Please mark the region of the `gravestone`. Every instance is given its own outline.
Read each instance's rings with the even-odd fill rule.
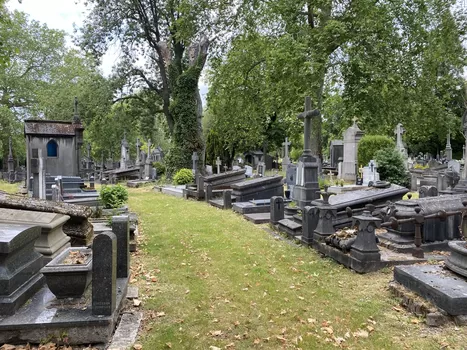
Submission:
[[[92,292],[92,315],[103,315],[107,316],[111,315],[115,309],[116,305],[117,251],[117,238],[113,232],[108,231],[100,234],[94,238],[92,250],[93,251]]]
[[[117,238],[117,278],[127,278],[129,275],[130,253],[129,252],[129,218],[126,214],[122,216],[112,216],[112,231]]]
[[[34,242],[40,235],[40,226],[10,224],[0,223],[0,315],[11,315],[41,288],[44,283],[44,276],[39,272],[43,265],[42,255],[35,251],[34,246]]]
[[[223,191],[223,201],[224,209],[230,209],[232,208],[232,204],[231,191],[229,190],[225,191]]]
[[[120,165],[120,169],[123,170],[127,169],[127,164],[130,160],[129,147],[128,143],[126,139],[126,132],[124,132],[124,136],[122,141],[121,142],[121,152]]]
[[[287,187],[288,191],[290,189],[291,199],[294,199],[293,194],[293,189],[295,185],[296,182],[297,166],[296,164],[290,163],[287,167],[286,172],[286,176],[285,180]]]
[[[265,175],[266,166],[264,162],[260,161],[257,166],[257,175],[261,177],[264,177]]]
[[[151,141],[149,138],[147,144],[148,151],[145,162],[144,167],[144,178],[146,179],[150,179],[151,177],[151,170],[152,166],[150,157],[151,147]]]
[[[253,175],[253,168],[251,166],[247,165],[245,165],[245,176],[248,177],[252,177]]]
[[[452,149],[450,141],[450,131],[447,136],[447,139],[445,151],[446,159],[447,161],[451,161],[452,159]]]
[[[270,223],[274,225],[278,223],[280,220],[284,219],[284,201],[283,197],[279,196],[275,196],[271,198],[270,203]]]
[[[213,174],[213,169],[212,165],[206,165],[206,175],[208,175],[208,176]]]
[[[220,167],[222,163],[222,162],[218,156],[215,162],[217,169],[217,174],[220,174]]]
[[[236,202],[245,202],[250,200],[259,199],[269,199],[274,196],[283,196],[283,191],[282,176],[273,176],[269,177],[258,178],[251,180],[244,181],[232,184],[231,187],[233,191],[232,195],[236,197]]]
[[[198,162],[199,158],[197,152],[193,152],[192,156],[192,160],[193,164],[192,165],[192,171],[195,178],[196,179],[198,171]]]
[[[314,206],[308,206],[303,210],[302,219],[302,235],[301,239],[304,244],[311,246],[313,242],[313,238],[314,232],[317,226],[319,218],[319,211],[318,207]]]
[[[371,160],[367,166],[363,168],[363,174],[362,176],[363,180],[362,185],[366,186],[372,183],[374,184],[375,182],[380,181],[379,173],[377,171],[377,165],[375,161]]]
[[[448,163],[448,169],[450,169],[458,174],[460,174],[461,166],[461,164],[456,160],[450,160]]]
[[[401,123],[398,123],[394,131],[394,132],[396,136],[396,150],[398,150],[400,152],[404,159],[407,159],[407,151],[402,140],[402,136],[405,131]]]
[[[289,155],[289,151],[288,147],[291,143],[288,140],[288,138],[286,138],[284,143],[281,144],[284,146],[284,156],[282,162],[282,166],[283,168],[287,167],[290,162]]]
[[[330,143],[330,163],[331,167],[336,168],[338,167],[339,159],[343,157],[343,152],[344,144],[342,140],[332,140]]]
[[[354,124],[344,132],[343,159],[341,176],[344,180],[353,182],[356,181],[357,175],[356,170],[357,166],[358,144],[360,140],[364,134],[359,128],[356,122],[356,119],[354,119]]]
[[[308,95],[305,99],[305,109],[303,113],[299,114],[298,119],[304,120],[304,149],[299,161],[297,169],[297,176],[295,185],[293,191],[293,197],[299,208],[304,209],[304,207],[310,205],[312,200],[319,198],[319,194],[316,193],[319,191],[318,176],[319,159],[311,153],[311,119],[316,118],[320,116],[320,111],[316,109],[312,110],[312,104],[311,99]]]

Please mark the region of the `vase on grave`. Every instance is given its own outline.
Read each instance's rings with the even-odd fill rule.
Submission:
[[[52,293],[59,299],[68,298],[78,298],[82,296],[91,281],[92,273],[92,249],[85,247],[70,247],[49,262],[45,267],[40,270],[45,277],[47,285]]]

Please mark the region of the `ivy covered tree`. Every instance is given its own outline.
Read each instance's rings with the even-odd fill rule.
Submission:
[[[227,20],[232,14],[229,10],[232,2],[225,0],[204,1],[170,0],[141,0],[137,1],[103,0],[86,1],[91,11],[83,26],[79,40],[80,45],[100,58],[105,52],[109,43],[115,40],[121,45],[122,58],[115,72],[126,81],[125,90],[122,94],[121,98],[131,98],[143,90],[153,91],[159,98],[153,102],[160,106],[160,112],[164,115],[173,145],[168,155],[167,161],[170,171],[190,166],[192,151],[202,152],[204,147],[201,128],[202,104],[198,88],[198,82],[207,59],[208,53],[215,36],[223,33],[226,29]]]

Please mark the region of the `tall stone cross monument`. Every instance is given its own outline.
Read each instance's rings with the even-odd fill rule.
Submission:
[[[289,154],[289,150],[288,148],[291,143],[288,140],[288,138],[285,138],[285,142],[281,144],[284,146],[284,157],[282,161],[282,165],[283,169],[286,169],[288,164],[290,163]]]
[[[405,134],[405,130],[403,127],[401,123],[398,123],[394,131],[394,132],[396,135],[396,148],[406,159],[407,157],[407,150],[406,150],[402,141],[402,136],[404,132]]]
[[[446,160],[448,161],[452,160],[452,149],[450,139],[450,132],[449,130],[447,137],[446,147],[445,150]]]
[[[305,99],[305,110],[297,116],[299,120],[304,120],[304,149],[298,163],[296,177],[296,183],[293,190],[293,197],[299,207],[303,210],[305,206],[309,206],[314,199],[319,199],[320,195],[316,192],[319,192],[318,177],[318,171],[319,163],[318,158],[312,155],[310,138],[311,134],[311,124],[312,118],[320,117],[320,111],[317,109],[312,110],[312,103],[311,99],[308,95]]]

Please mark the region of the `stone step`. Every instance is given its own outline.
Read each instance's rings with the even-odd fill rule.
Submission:
[[[297,223],[293,220],[289,219],[285,218],[287,219],[280,220],[278,224],[279,231],[283,232],[288,234],[289,236],[294,237],[301,235],[302,231],[302,225]]]
[[[269,212],[267,213],[257,213],[245,214],[243,215],[245,219],[254,223],[255,224],[260,224],[269,223],[270,219],[270,214]]]

